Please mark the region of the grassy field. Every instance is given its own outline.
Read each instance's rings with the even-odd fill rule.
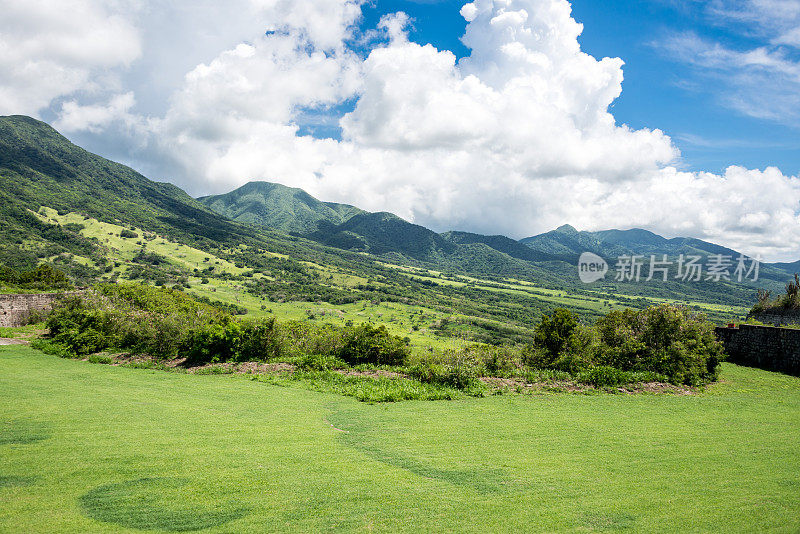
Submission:
[[[132,532],[142,529],[219,532],[314,531],[486,531],[799,532],[800,520],[800,379],[726,364],[720,382],[699,396],[562,394],[368,405],[335,395],[278,387],[235,376],[202,376],[105,366],[47,356],[23,346],[0,347],[0,532]]]

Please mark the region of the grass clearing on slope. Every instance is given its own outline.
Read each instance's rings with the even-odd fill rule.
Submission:
[[[726,364],[720,382],[698,396],[543,395],[369,405],[338,396],[226,377],[154,372],[91,364],[47,356],[26,347],[0,347],[0,431],[9,438],[0,445],[0,532],[128,532],[148,522],[168,531],[209,527],[203,532],[324,531],[593,531],[624,530],[653,532],[742,531],[796,532],[800,527],[800,449],[800,379]]]

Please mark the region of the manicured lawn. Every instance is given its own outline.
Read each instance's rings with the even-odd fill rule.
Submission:
[[[201,376],[114,367],[49,357],[24,346],[0,347],[0,532],[118,532],[144,528],[185,531],[206,528],[208,532],[324,531],[544,531],[731,532],[754,531],[797,532],[800,528],[800,379],[725,364],[722,381],[699,396],[547,395],[368,405],[339,396],[276,386],[231,376]]]

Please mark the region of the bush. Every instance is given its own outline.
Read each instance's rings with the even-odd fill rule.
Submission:
[[[266,319],[242,321],[238,323],[229,323],[240,325],[235,356],[238,361],[268,361],[282,356],[284,352],[283,342],[277,331],[275,318],[264,318]]]
[[[22,289],[27,289],[43,291],[69,289],[73,287],[65,273],[47,264],[41,264],[34,269],[29,271],[18,271],[9,267],[4,265],[0,265],[0,285],[16,286]]]
[[[35,339],[30,342],[30,347],[46,354],[58,356],[64,358],[74,358],[76,356],[70,349],[63,345],[56,343],[51,340],[43,339]]]
[[[553,311],[551,315],[544,315],[535,330],[534,341],[535,346],[544,349],[545,355],[553,361],[565,350],[572,339],[573,335],[578,327],[578,320],[574,313],[566,309],[560,308]]]
[[[478,379],[480,374],[474,366],[470,365],[462,360],[447,364],[437,363],[422,363],[415,365],[408,370],[408,374],[412,377],[424,383],[437,384],[450,387],[461,390],[468,390],[479,388],[481,384]]]
[[[556,309],[550,316],[545,315],[535,329],[534,342],[523,349],[522,360],[526,367],[536,369],[552,369],[564,371],[573,374],[581,371],[591,364],[591,357],[595,341],[593,329],[583,327],[578,323],[577,318],[571,311],[564,309]]]
[[[385,326],[375,327],[369,324],[365,323],[359,326],[347,328],[344,333],[343,345],[339,351],[338,357],[351,365],[365,364],[386,365],[402,365],[409,356],[409,350],[402,338],[388,333]]]
[[[613,367],[604,365],[593,367],[583,372],[578,375],[578,380],[583,383],[589,384],[598,387],[612,387],[626,384],[631,382],[631,374]]]
[[[99,308],[96,304],[77,296],[70,296],[60,300],[54,307],[54,311],[49,316],[46,322],[52,341],[64,347],[73,354],[84,355],[95,353],[110,347],[114,345],[115,328],[111,313]]]
[[[120,237],[125,238],[137,238],[139,237],[137,233],[127,229],[123,229],[120,233]]]
[[[187,361],[193,364],[233,361],[267,361],[281,356],[284,352],[282,342],[276,330],[274,317],[260,320],[238,322],[232,321],[224,325],[217,324],[211,325],[191,331],[180,350],[187,356]]]
[[[627,371],[650,371],[666,376],[670,382],[677,384],[698,385],[717,379],[718,366],[723,357],[723,348],[715,336],[712,324],[703,316],[692,313],[687,308],[665,304],[641,310],[626,309],[614,311],[597,321],[595,327],[600,340],[595,354],[598,363]]]

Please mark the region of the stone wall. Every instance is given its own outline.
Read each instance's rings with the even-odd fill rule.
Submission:
[[[722,327],[716,328],[717,337],[723,344],[728,357],[728,361],[743,365],[800,376],[800,329],[796,329],[742,324],[737,327]]]
[[[788,310],[782,311],[774,310],[769,312],[765,312],[753,313],[748,316],[748,319],[752,319],[765,324],[770,324],[775,326],[800,325],[800,310]]]
[[[63,293],[41,293],[37,294],[0,294],[0,327],[12,327],[23,326],[28,323],[28,320],[32,312],[38,312],[46,314],[51,310],[53,301],[65,294]]]

